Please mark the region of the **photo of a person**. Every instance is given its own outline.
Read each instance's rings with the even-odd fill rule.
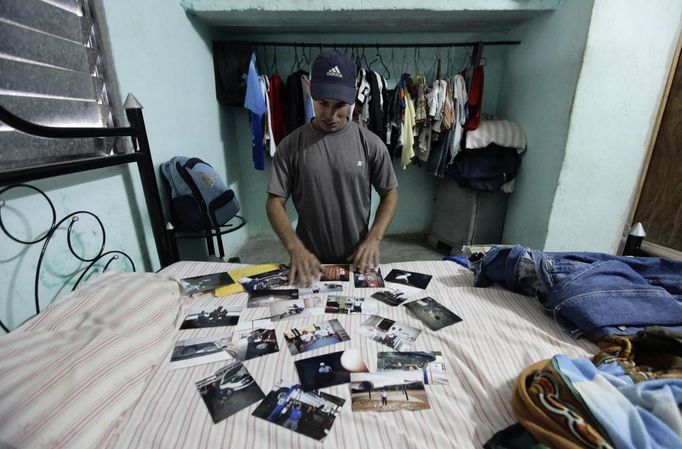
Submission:
[[[372,315],[363,323],[357,332],[366,337],[399,351],[407,350],[412,346],[417,337],[421,334],[421,330],[412,327],[377,315]]]
[[[380,394],[381,396],[382,407],[386,407],[388,405],[388,401],[387,397],[388,397],[387,393],[385,389],[382,389]]]
[[[319,322],[305,327],[292,329],[284,332],[284,335],[291,353],[293,355],[350,340],[349,336],[338,320],[332,320]]]
[[[300,420],[303,415],[300,404],[297,403],[292,406],[288,417],[283,424],[283,427],[288,428],[294,431],[296,431]]]

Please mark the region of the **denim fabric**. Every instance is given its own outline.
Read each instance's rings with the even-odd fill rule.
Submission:
[[[545,253],[517,245],[512,247],[495,247],[472,266],[476,278],[475,285],[481,287],[496,283],[518,293],[539,298],[543,306],[566,331],[575,337],[585,334],[595,337],[610,334],[632,335],[649,325],[682,326],[682,262],[650,257],[622,257],[599,253]]]

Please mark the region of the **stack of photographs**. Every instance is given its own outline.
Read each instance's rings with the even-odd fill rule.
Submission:
[[[425,297],[403,305],[409,310],[431,330],[436,331],[453,324],[462,321],[462,319],[444,306],[431,297]]]
[[[220,272],[211,274],[193,277],[185,278],[179,281],[184,291],[188,295],[192,295],[198,293],[203,293],[221,287],[234,284],[234,280],[225,272]]]
[[[262,402],[257,406],[252,415],[266,420],[272,423],[317,440],[322,441],[327,437],[341,408],[345,404],[345,399],[317,391],[303,391],[300,385],[287,382],[280,381],[268,394]]]
[[[264,398],[264,394],[251,375],[241,362],[233,361],[210,376],[197,382],[196,386],[215,424],[223,420],[254,403]]]
[[[419,329],[376,315],[372,315],[363,323],[358,331],[361,335],[399,351],[405,350],[410,348],[421,333]]]

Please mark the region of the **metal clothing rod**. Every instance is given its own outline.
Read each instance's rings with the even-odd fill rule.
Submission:
[[[235,41],[234,44],[249,44],[253,46],[293,47],[319,48],[320,47],[332,48],[336,47],[347,48],[433,48],[466,47],[472,47],[477,45],[490,46],[515,45],[521,44],[521,41],[484,41],[462,42],[438,43],[376,43],[372,44],[362,43],[316,43],[276,42],[254,41]]]

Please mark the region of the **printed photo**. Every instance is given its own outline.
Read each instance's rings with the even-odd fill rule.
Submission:
[[[274,323],[269,319],[256,320],[238,323],[235,329],[233,338],[228,350],[239,360],[246,360],[277,352],[279,349],[274,328]]]
[[[275,424],[320,441],[324,440],[329,434],[340,409],[345,404],[345,399],[321,392],[315,391],[303,391],[300,385],[295,385],[288,382],[280,381],[267,395],[251,414]]]
[[[417,352],[379,352],[377,359],[377,371],[394,371],[398,370],[411,371],[421,371],[424,384],[448,384],[444,360],[440,351],[421,351]]]
[[[265,289],[261,290],[249,291],[249,298],[247,302],[247,308],[264,307],[269,307],[273,304],[284,301],[294,300],[299,298],[299,289]]]
[[[227,305],[221,305],[217,306],[207,306],[190,309],[181,326],[180,329],[190,329],[214,327],[227,326],[233,326],[237,324],[243,306]]]
[[[321,315],[325,313],[323,303],[321,298],[317,296],[309,296],[302,299],[276,302],[270,305],[270,319],[276,321],[309,316]]]
[[[397,269],[394,269],[386,276],[385,281],[401,284],[421,289],[425,289],[432,278],[432,275],[420,273],[401,270]]]
[[[197,365],[218,362],[228,360],[232,358],[226,350],[230,341],[230,335],[218,335],[177,341],[172,352],[170,362],[169,369],[173,369],[184,368]]]
[[[298,290],[300,295],[320,294],[332,292],[338,292],[343,291],[343,285],[337,282],[319,282],[314,284],[312,288],[299,288]]]
[[[233,361],[210,376],[197,382],[196,386],[214,422],[217,423],[264,398],[264,394],[246,368],[238,361]]]
[[[394,371],[389,372],[355,373],[351,374],[350,390],[351,394],[351,407],[354,412],[366,411],[383,412],[406,410],[411,411],[429,409],[430,406],[420,371]]]
[[[285,267],[281,267],[281,268],[260,274],[239,279],[239,281],[245,289],[249,292],[260,290],[268,290],[277,288],[288,284],[289,268]]]
[[[182,279],[179,281],[184,290],[187,295],[206,292],[214,289],[220,287],[234,284],[234,280],[225,272],[220,272],[211,274],[187,278]]]
[[[462,321],[462,319],[444,306],[431,297],[425,297],[403,305],[409,310],[431,330],[436,331],[445,327],[456,323]]]
[[[356,288],[380,288],[384,287],[384,281],[379,267],[375,267],[377,268],[367,270],[361,273],[357,270],[354,271],[354,284]]]
[[[368,372],[367,367],[358,349],[349,349],[345,351],[341,351],[301,360],[295,362],[295,364],[303,391],[315,390],[326,387],[350,382],[350,372]]]
[[[322,266],[320,281],[340,281],[345,282],[349,281],[350,273],[351,269],[350,264],[327,264]]]
[[[398,351],[408,350],[413,344],[417,337],[421,334],[421,330],[412,327],[377,315],[372,315],[364,322],[358,330],[358,333],[377,342],[390,347]]]
[[[392,284],[386,283],[385,288],[372,294],[371,297],[393,307],[400,305],[406,300],[418,293],[421,293],[421,290],[416,288],[397,284]]]
[[[323,347],[350,340],[350,338],[338,320],[334,320],[324,321],[303,327],[289,330],[290,331],[283,332],[292,356],[298,354]]]
[[[330,295],[327,299],[325,310],[326,313],[349,314],[366,314],[371,315],[376,313],[378,308],[378,304],[376,300],[371,298],[344,296],[338,296]]]

